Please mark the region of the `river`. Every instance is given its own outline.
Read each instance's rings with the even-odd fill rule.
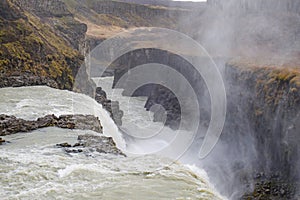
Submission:
[[[32,120],[47,114],[92,114],[99,117],[103,128],[104,135],[113,137],[118,147],[128,154],[128,157],[124,157],[94,153],[89,155],[81,154],[68,154],[54,145],[63,142],[75,143],[78,135],[86,133],[99,134],[93,131],[73,130],[68,130],[51,127],[41,129],[27,133],[20,133],[3,137],[11,143],[0,146],[0,189],[1,199],[113,199],[135,200],[134,199],[224,199],[214,188],[210,182],[205,171],[193,165],[188,165],[150,152],[155,149],[164,147],[166,137],[162,139],[147,140],[147,143],[140,143],[123,135],[105,110],[91,98],[82,94],[53,89],[45,86],[36,86],[32,87],[8,88],[0,88],[0,113],[12,115],[25,119]],[[147,112],[142,108],[146,98],[139,97],[135,98],[123,97],[120,91],[111,92],[110,85],[113,78],[103,78],[101,85],[105,90],[120,102],[121,107],[124,111],[123,128],[133,130],[132,124],[141,127],[147,127],[151,129],[157,127],[161,128],[162,124],[152,122],[151,112]],[[130,111],[122,106],[126,104],[130,100]],[[173,130],[166,128],[169,135]]]

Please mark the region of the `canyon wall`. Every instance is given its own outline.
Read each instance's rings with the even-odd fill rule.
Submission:
[[[113,15],[122,19],[133,25],[138,26],[144,25],[145,26],[149,25],[154,26],[168,26],[173,25],[167,23],[176,23],[180,16],[187,13],[187,11],[178,9],[172,9],[164,7],[155,7],[137,4],[113,1],[108,1],[97,1],[93,3],[93,8],[97,13]],[[136,20],[130,20],[133,16]]]
[[[297,145],[300,141],[300,137],[299,133],[300,127],[300,73],[294,69],[288,69],[277,67],[260,67],[253,65],[253,67],[246,67],[241,63],[228,63],[226,66],[226,78],[228,86],[228,95],[230,110],[230,118],[238,112],[244,112],[250,127],[252,128],[256,144],[256,148],[258,152],[257,157],[258,162],[257,166],[265,171],[281,172],[284,177],[292,179],[299,179],[299,170],[297,167],[299,163],[300,153]],[[239,120],[232,119],[236,126],[247,126],[247,124],[239,124]],[[240,102],[238,105],[234,106],[235,102]],[[246,134],[241,132],[240,134]]]
[[[0,20],[1,42],[0,51],[1,57],[0,62],[1,80],[0,87],[8,87],[12,80],[18,80],[18,86],[33,84],[47,84],[48,80],[56,82],[56,87],[63,89],[72,89],[75,77],[79,68],[83,63],[84,59],[80,52],[74,48],[79,46],[79,42],[78,38],[83,38],[86,30],[86,26],[76,22],[70,13],[66,11],[64,4],[60,2],[44,0],[43,1],[17,0],[12,1],[3,0],[0,5],[6,9],[0,11]],[[64,26],[65,29],[58,30],[58,26]],[[69,34],[64,31],[69,29]],[[76,26],[69,26],[70,23]],[[54,86],[50,82],[49,85]]]
[[[80,51],[83,51],[84,45],[85,34],[87,30],[87,26],[84,24],[79,22],[74,19],[74,15],[70,12],[64,2],[60,0],[52,0],[54,1],[46,0],[12,0],[13,3],[21,8],[26,11],[35,15],[42,19],[42,21],[50,25],[57,34],[64,39],[74,48]]]
[[[291,199],[295,193],[295,189],[300,179],[299,175],[300,153],[297,147],[300,141],[299,131],[300,127],[300,75],[297,68],[273,67],[257,63],[250,66],[241,61],[227,63],[223,74],[227,93],[227,115],[225,125],[218,145],[208,158],[200,161],[202,167],[207,170],[213,181],[227,197],[238,191],[234,199],[243,195],[241,191],[259,190],[253,185],[269,181],[273,189],[284,188],[284,194],[272,193],[273,197]],[[187,61],[169,52],[155,49],[139,49],[122,56],[110,66],[115,69],[114,87],[123,75],[135,67],[147,63],[160,63],[171,67],[184,75],[198,95],[201,117],[201,126],[205,131],[210,121],[210,97],[204,82],[200,76]],[[145,109],[149,110],[153,104],[160,104],[168,112],[166,125],[176,129],[180,122],[181,108],[175,94],[160,85],[145,85],[134,92],[132,96],[147,96],[148,100],[145,105]],[[126,88],[133,84],[136,79],[129,75],[126,84],[119,86],[124,89],[123,95],[129,95]],[[224,66],[226,59],[216,58],[215,60],[219,66]],[[154,114],[154,121],[163,121],[159,112]],[[224,181],[231,182],[224,186]],[[187,88],[182,86],[183,91]],[[221,177],[225,179],[220,182]]]
[[[115,87],[122,76],[134,67],[150,63],[157,63],[162,64],[176,70],[179,74],[183,75],[196,92],[200,102],[204,102],[200,106],[202,123],[206,123],[209,121],[210,111],[209,107],[210,101],[207,95],[207,88],[200,74],[193,67],[190,63],[179,56],[168,51],[155,49],[139,49],[128,53],[120,57],[115,61],[111,65],[109,68],[114,69],[114,78],[113,87]],[[126,84],[118,84],[118,87],[122,87],[124,90],[122,94],[132,96],[148,96],[148,99],[145,105],[146,110],[150,110],[153,105],[159,104],[164,108],[167,113],[165,125],[169,126],[174,129],[178,129],[182,116],[188,116],[190,113],[182,113],[178,100],[175,95],[176,91],[171,91],[162,84],[147,84],[137,89],[133,94],[129,94],[127,88],[137,84],[137,78],[130,74],[126,80]],[[162,113],[156,112],[154,116],[154,121],[162,121]],[[181,91],[189,87],[184,83],[179,83],[177,80],[176,84],[181,88]],[[190,103],[189,101],[189,97],[183,97],[185,98],[182,103],[188,107]],[[162,77],[161,82],[172,81],[173,77]],[[97,71],[92,71],[91,74],[97,74]],[[204,62],[208,58],[202,58]]]
[[[229,152],[237,158],[241,159],[241,164],[235,171],[243,171],[243,167],[253,172],[246,178],[248,171],[244,172],[245,183],[252,183],[254,188],[256,195],[265,195],[263,191],[258,189],[259,182],[267,182],[271,184],[267,187],[271,190],[277,190],[281,185],[289,186],[284,189],[286,195],[281,196],[275,192],[270,192],[274,199],[292,199],[298,187],[300,176],[299,178],[300,151],[298,147],[300,140],[299,129],[300,131],[300,83],[300,75],[298,70],[286,67],[262,66],[257,63],[250,66],[241,62],[228,62],[226,66],[225,74],[227,85],[228,107],[227,118],[223,132],[222,139],[223,143],[230,144]]]
[[[37,16],[46,17],[57,17],[72,16],[72,15],[63,2],[59,0],[41,0],[43,1],[37,0],[12,0],[12,2],[16,4],[22,8],[36,14]]]

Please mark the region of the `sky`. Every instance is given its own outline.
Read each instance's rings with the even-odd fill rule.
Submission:
[[[200,2],[206,2],[208,0],[172,0],[175,1],[187,1]]]

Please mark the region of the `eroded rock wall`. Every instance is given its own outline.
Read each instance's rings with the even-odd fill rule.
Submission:
[[[200,116],[203,123],[207,123],[209,121],[210,113],[210,101],[207,94],[207,89],[201,76],[197,71],[190,63],[179,56],[167,51],[155,49],[138,49],[122,56],[111,64],[110,68],[115,69],[113,87],[119,87],[124,89],[123,95],[132,96],[147,96],[148,99],[145,105],[146,110],[151,110],[152,105],[158,104],[162,106],[167,113],[165,125],[169,126],[172,128],[177,129],[181,121],[180,115],[189,116],[189,113],[182,113],[177,96],[176,98],[177,92],[183,91],[189,87],[185,81],[185,83],[174,80],[174,77],[170,76],[161,77],[161,84],[146,84],[140,87],[131,94],[129,92],[128,88],[138,83],[136,78],[132,75],[126,75],[127,72],[131,69],[138,66],[149,63],[157,63],[165,66],[169,66],[171,71],[175,69],[177,73],[183,75],[187,81],[193,88],[199,98],[198,100],[203,103],[199,105],[202,114]],[[186,96],[182,98],[182,104],[183,102],[188,108],[190,104],[190,96]],[[164,119],[161,114],[156,113],[154,116],[154,121],[161,121]],[[164,82],[174,82],[174,88],[167,88]],[[119,81],[125,74],[126,79],[126,84],[118,83]],[[206,61],[206,58],[199,58]],[[160,76],[159,72],[157,72],[157,76]]]
[[[257,165],[264,171],[271,171],[276,172],[280,171],[284,177],[294,179],[299,179],[299,171],[297,168],[297,162],[299,162],[299,150],[296,145],[300,142],[300,137],[299,133],[300,127],[300,95],[299,74],[298,70],[279,68],[246,68],[232,64],[227,64],[226,69],[226,74],[229,85],[228,94],[230,97],[228,102],[232,104],[239,102],[238,106],[232,106],[232,113],[244,112],[248,122],[254,131],[252,137],[255,138],[258,161]],[[239,91],[233,88],[239,87]],[[236,109],[240,107],[240,112]]]

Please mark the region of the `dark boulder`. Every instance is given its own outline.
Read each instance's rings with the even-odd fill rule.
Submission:
[[[1,145],[6,142],[4,139],[0,138],[0,145]]]
[[[97,87],[96,89],[95,96],[95,100],[100,104],[102,104],[103,108],[109,112],[111,117],[118,126],[122,125],[122,122],[123,112],[124,111],[120,110],[119,103],[118,101],[113,101],[109,99],[107,99],[107,97],[106,93],[101,87]]]
[[[78,143],[77,143],[72,146],[72,145],[68,143],[63,143],[55,145],[58,147],[63,147],[66,152],[69,153],[85,153],[90,156],[90,153],[96,152],[100,153],[117,155],[126,156],[121,150],[116,147],[116,143],[113,140],[113,138],[100,135],[98,136],[96,135],[86,134],[84,135],[79,135],[78,138]]]

